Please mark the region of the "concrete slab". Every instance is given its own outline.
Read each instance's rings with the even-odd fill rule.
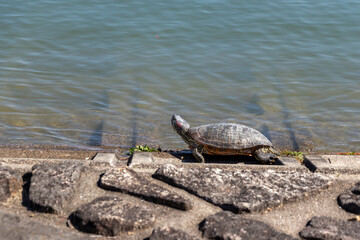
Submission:
[[[70,228],[65,229],[60,227],[56,227],[36,221],[28,217],[21,216],[20,217],[18,213],[14,214],[8,213],[0,210],[0,222],[1,220],[0,229],[0,239],[49,239],[60,240],[64,239],[83,240],[89,239],[89,236],[84,236],[74,230],[68,229]]]
[[[112,166],[116,166],[118,160],[115,154],[113,153],[97,153],[95,157],[91,160],[94,162],[100,163],[104,163],[109,165]]]
[[[292,167],[296,168],[303,167],[303,165],[296,159],[292,157],[284,157],[282,156],[279,162],[282,163],[279,165],[283,165],[288,167]]]
[[[202,165],[193,158],[191,151],[184,150],[186,151],[160,152],[138,152],[134,153],[128,163],[129,167],[153,168],[157,168],[162,166],[166,164],[173,164],[179,166],[185,167],[189,166],[193,167]],[[247,156],[206,156],[206,162],[203,166],[209,167],[226,168],[272,168],[276,169],[287,168],[294,168],[305,169],[307,168],[294,158],[290,157],[280,157],[282,158],[273,164],[267,165],[261,164],[255,160],[251,157]]]
[[[175,157],[173,157],[170,155],[162,158],[154,156],[155,155],[151,152],[135,152],[128,162],[128,166],[132,167],[140,165],[148,165],[165,164],[170,163],[174,164],[181,163],[181,160]]]
[[[360,173],[360,156],[354,155],[306,155],[304,158],[304,165],[308,168],[313,172],[330,173],[339,173],[356,174]]]
[[[350,168],[360,168],[360,156],[358,155],[322,155],[323,158],[327,159],[332,166]]]
[[[51,163],[55,163],[53,164],[64,162],[80,162],[87,166],[95,167],[100,168],[106,168],[110,166],[118,166],[125,165],[125,161],[119,161],[115,154],[105,155],[104,156],[102,152],[96,159],[96,155],[92,160],[88,159],[58,159],[54,158],[52,159],[45,158],[41,159],[35,158],[8,158],[0,157],[0,163],[5,166],[8,166],[13,168],[20,169],[24,172],[28,172],[31,171],[32,166],[36,164]]]
[[[73,162],[78,161],[86,162],[88,160],[72,159],[60,159],[52,158],[54,159],[45,158],[41,159],[35,158],[10,158],[0,157],[0,161],[3,165],[18,169],[20,169],[25,172],[26,171],[31,171],[32,166],[36,164],[51,163],[69,162]]]

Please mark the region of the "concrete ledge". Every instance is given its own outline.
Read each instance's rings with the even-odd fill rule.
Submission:
[[[360,173],[360,156],[344,155],[306,155],[304,158],[304,163],[306,167],[313,172],[328,173],[339,173],[356,174]]]
[[[296,159],[292,157],[284,157],[282,156],[279,162],[280,162],[282,166],[283,165],[287,167],[293,167],[297,168],[299,167],[303,167],[303,165]]]
[[[172,163],[173,164],[177,164],[181,163],[181,159],[174,157],[172,157],[169,153],[169,156],[164,157],[160,157],[154,156],[156,155],[151,152],[135,152],[129,160],[128,165],[128,166],[133,167],[139,165],[155,165]]]
[[[86,160],[76,159],[55,159],[57,158],[51,159],[45,158],[41,159],[35,158],[6,158],[2,157],[0,160],[1,164],[7,166],[18,169],[22,169],[25,171],[31,171],[32,166],[36,164],[51,163],[71,162],[90,162]]]
[[[110,166],[113,167],[120,165],[124,165],[125,163],[118,160],[118,158],[114,159],[111,155],[115,155],[113,154],[108,155],[110,156],[103,156],[100,158],[95,158],[91,160],[87,159],[49,159],[45,158],[41,159],[33,158],[1,158],[0,156],[0,163],[5,166],[7,166],[18,169],[23,169],[23,171],[31,171],[32,166],[36,164],[50,163],[54,163],[54,164],[58,163],[71,162],[80,162],[87,166],[105,168]]]
[[[246,156],[206,156],[206,164],[201,164],[194,159],[190,151],[184,150],[186,151],[180,151],[167,153],[149,152],[138,152],[134,153],[128,163],[128,167],[145,168],[157,168],[162,166],[166,164],[173,164],[177,166],[186,167],[213,167],[225,169],[236,168],[243,168],[260,169],[264,168],[269,169],[302,169],[307,171],[306,167],[294,158],[290,157],[281,157],[281,159],[273,164],[269,165],[260,164],[260,163],[254,160],[254,158]]]

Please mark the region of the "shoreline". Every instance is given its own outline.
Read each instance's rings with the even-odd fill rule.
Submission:
[[[29,144],[25,145],[0,145],[0,157],[16,158],[20,157],[31,158],[47,158],[70,159],[91,159],[98,153],[112,153],[117,152],[121,154],[128,152],[130,148],[119,147],[105,146],[96,146],[80,147],[60,145]],[[338,151],[330,152],[331,151],[322,152],[304,151],[288,150],[294,152],[302,152],[303,154],[316,155],[360,155],[360,153],[356,152],[336,152]],[[176,148],[178,149],[162,149],[161,151],[165,152],[170,151],[174,151],[189,150],[187,149]],[[146,146],[151,146],[150,144]],[[287,151],[283,150],[282,152]]]

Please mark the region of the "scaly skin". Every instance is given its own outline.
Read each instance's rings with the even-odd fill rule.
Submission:
[[[264,164],[272,163],[279,159],[277,156],[280,155],[271,147],[267,148],[261,148],[255,151],[254,151],[252,155],[260,162]]]

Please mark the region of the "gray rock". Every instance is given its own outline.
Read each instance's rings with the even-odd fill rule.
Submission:
[[[173,228],[172,227],[164,226],[166,227],[161,227],[154,229],[150,237],[149,236],[149,240],[180,240],[178,239],[185,240],[199,240],[200,238],[194,236],[182,230]]]
[[[122,167],[120,168],[114,168],[107,170],[100,180],[100,186],[105,189],[116,191],[124,192],[144,199],[155,203],[160,204],[166,205],[171,207],[183,210],[188,210],[192,208],[191,202],[187,199],[178,194],[167,189],[155,183],[148,178],[141,176],[133,170],[127,167]]]
[[[61,213],[67,206],[67,205],[72,199],[80,179],[81,174],[84,169],[83,165],[80,163],[60,163],[58,164],[37,164],[33,166],[32,170],[31,185],[30,183],[29,196],[30,206],[37,211],[53,213]]]
[[[263,170],[248,170],[244,169],[229,171],[213,168],[179,168],[173,165],[166,165],[159,168],[153,176],[170,184],[184,189],[197,196],[226,210],[232,211],[236,213],[258,211],[264,210],[270,207],[278,206],[288,201],[292,201],[301,198],[307,194],[328,186],[331,182],[329,178],[316,174],[296,170],[290,171],[273,170],[269,169]]]
[[[339,205],[345,210],[352,213],[356,214],[360,214],[360,182],[358,182],[355,186],[350,189],[346,190],[346,191],[339,195],[338,200]]]
[[[237,215],[227,211],[223,211],[212,215],[204,219],[204,220],[200,225],[200,229],[203,233],[203,237],[211,239],[224,239],[228,240],[245,239],[257,239],[261,240],[270,239],[276,240],[275,239],[281,240],[296,239],[286,234],[277,231],[269,225],[262,222],[242,217],[242,215]]]
[[[5,166],[0,166],[0,202],[6,201],[12,194],[14,194],[19,191],[22,187],[22,180],[20,174]]]
[[[104,196],[106,197],[100,197],[87,204],[81,206],[70,216],[70,220],[73,225],[80,230],[85,232],[98,234],[108,236],[115,236],[123,232],[146,228],[153,226],[155,219],[155,215],[149,210],[145,209],[145,207],[126,201],[118,197]]]
[[[78,233],[71,230],[70,229],[58,228],[35,221],[23,216],[19,215],[20,214],[15,215],[4,212],[0,210],[0,239],[23,240],[37,240],[44,239],[61,240],[65,239],[78,240],[82,240],[89,239],[89,237],[83,237]]]
[[[333,240],[342,239],[351,240],[360,239],[360,222],[356,221],[348,221],[340,220],[328,217],[322,217],[314,217],[310,220],[305,228],[299,233],[302,238],[307,239],[316,239]]]
[[[360,182],[356,183],[355,186],[350,190],[355,194],[360,194]]]

